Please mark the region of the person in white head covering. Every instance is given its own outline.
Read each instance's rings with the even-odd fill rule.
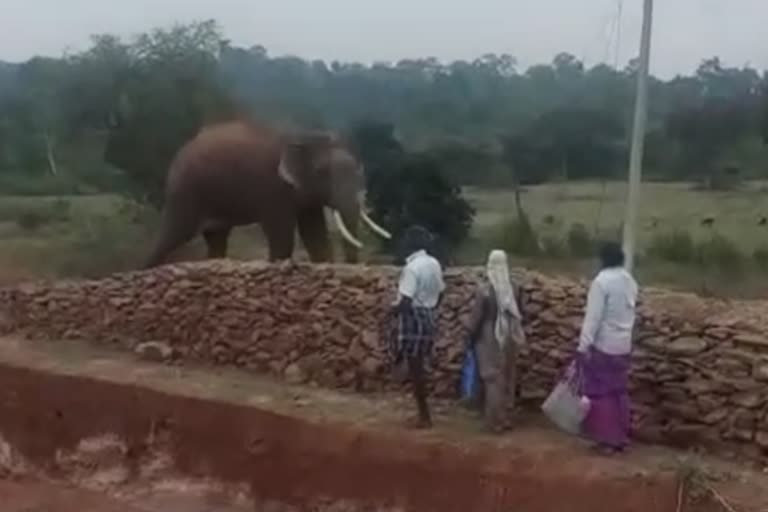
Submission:
[[[508,407],[514,407],[516,392],[516,366],[518,350],[525,344],[525,335],[522,324],[522,317],[518,303],[518,294],[509,276],[507,256],[503,250],[493,250],[489,255],[486,270],[486,282],[480,286],[475,299],[469,326],[469,342],[476,352],[479,373],[483,383],[485,395],[484,415],[487,426],[492,432],[502,432],[506,426],[506,412]]]

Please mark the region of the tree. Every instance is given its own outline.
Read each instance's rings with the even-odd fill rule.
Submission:
[[[279,127],[300,127],[342,130],[360,119],[385,120],[397,128],[399,141],[411,150],[432,151],[442,171],[463,185],[508,184],[512,162],[520,182],[539,183],[559,174],[570,179],[602,179],[623,163],[634,98],[636,61],[619,70],[603,64],[588,68],[569,52],[560,53],[549,62],[522,69],[512,55],[485,54],[474,59],[445,62],[430,56],[370,64],[312,61],[292,56],[273,56],[261,45],[234,47],[226,41],[214,22],[206,21],[154,30],[129,41],[108,34],[94,37],[88,51],[58,59],[36,59],[17,65],[0,63],[0,172],[57,173],[90,183],[101,179],[105,188],[158,202],[165,169],[177,148],[205,122],[242,113]],[[732,119],[718,113],[720,104],[744,105],[756,117],[768,79],[749,67],[731,67],[715,56],[702,62],[695,74],[664,80],[651,78],[649,113],[649,175],[670,178],[695,174],[692,168],[717,167],[719,159],[748,160],[752,173],[764,169],[768,156],[754,149],[761,130],[758,119],[735,136],[718,139],[716,152],[706,147],[712,136],[689,135],[686,126],[695,121],[697,130],[719,130],[717,124],[731,125]],[[500,135],[514,135],[514,152],[498,150]],[[673,166],[677,152],[687,155]],[[763,131],[768,142],[768,120]],[[111,166],[102,162],[104,152]]]
[[[95,100],[83,102],[82,119],[106,127],[108,132],[104,154],[106,162],[120,169],[128,179],[128,194],[157,206],[161,205],[166,171],[177,150],[206,123],[234,115],[235,109],[219,82],[218,58],[221,48],[226,44],[214,22],[206,21],[143,34],[134,42],[127,45],[112,37],[97,38],[93,48],[78,59],[80,74]]]
[[[36,168],[43,162],[50,174],[57,175],[59,171],[56,153],[58,141],[64,134],[66,127],[66,103],[63,99],[59,85],[66,82],[68,70],[65,62],[59,59],[43,58],[34,58],[18,67],[16,76],[17,86],[10,98],[5,102],[4,108],[13,119],[15,129],[24,131],[29,138],[31,153],[24,159],[26,164]]]
[[[392,253],[396,248],[396,242],[407,227],[413,224],[423,225],[438,236],[436,249],[439,257],[445,261],[450,250],[458,246],[468,235],[474,216],[474,210],[463,197],[460,187],[443,172],[435,155],[428,152],[407,153],[394,136],[394,128],[391,124],[368,121],[357,125],[352,138],[359,153],[365,162],[367,170],[367,201],[373,212],[375,218],[380,219],[393,232],[393,241],[384,248]]]
[[[721,165],[721,158],[726,149],[751,133],[756,133],[755,105],[742,99],[733,100],[720,97],[702,99],[698,104],[680,109],[670,114],[666,122],[666,132],[679,143],[681,148],[680,170],[683,176],[693,176],[710,183]]]
[[[545,113],[536,120],[524,131],[505,140],[505,152],[506,160],[513,169],[521,184],[541,183],[556,175],[566,179],[581,179],[591,177],[607,177],[613,172],[624,150],[623,124],[619,118],[606,111],[575,107],[563,107]]]

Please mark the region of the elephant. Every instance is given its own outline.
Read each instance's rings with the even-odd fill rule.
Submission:
[[[145,269],[162,264],[171,252],[201,233],[207,245],[209,258],[226,258],[229,235],[233,227],[260,223],[268,243],[270,261],[290,259],[293,255],[296,228],[312,262],[326,262],[333,259],[324,210],[328,206],[344,240],[345,262],[356,263],[362,245],[357,236],[359,218],[377,235],[388,239],[391,235],[369,218],[361,205],[360,194],[363,189],[363,165],[335,134],[310,132],[280,133],[246,121],[237,120],[205,126],[178,151],[169,168],[166,179],[165,200],[159,232],[155,245],[144,264]]]

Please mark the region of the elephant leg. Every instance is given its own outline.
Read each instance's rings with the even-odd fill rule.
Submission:
[[[305,209],[300,211],[297,219],[299,235],[307,252],[311,262],[327,262],[332,260],[332,251],[329,238],[329,234],[324,213],[324,208],[321,206]]]
[[[351,246],[347,243],[344,243],[343,249],[345,256],[345,263],[355,264],[359,262],[359,250]]]
[[[219,227],[203,230],[203,236],[207,246],[209,259],[216,259],[225,258],[227,254],[228,244],[228,238],[231,231],[231,227]]]
[[[283,216],[276,221],[272,220],[262,221],[262,227],[269,246],[269,261],[274,261],[290,259],[293,253],[295,241],[296,220],[294,216],[289,217]]]
[[[199,228],[199,222],[196,216],[186,215],[179,212],[166,212],[163,216],[159,233],[153,249],[142,267],[144,270],[162,264],[171,253],[185,243],[191,240],[196,234]]]

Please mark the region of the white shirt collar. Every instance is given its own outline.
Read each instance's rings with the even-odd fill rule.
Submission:
[[[413,253],[405,259],[408,264],[417,258],[427,255],[425,250],[420,250]]]

